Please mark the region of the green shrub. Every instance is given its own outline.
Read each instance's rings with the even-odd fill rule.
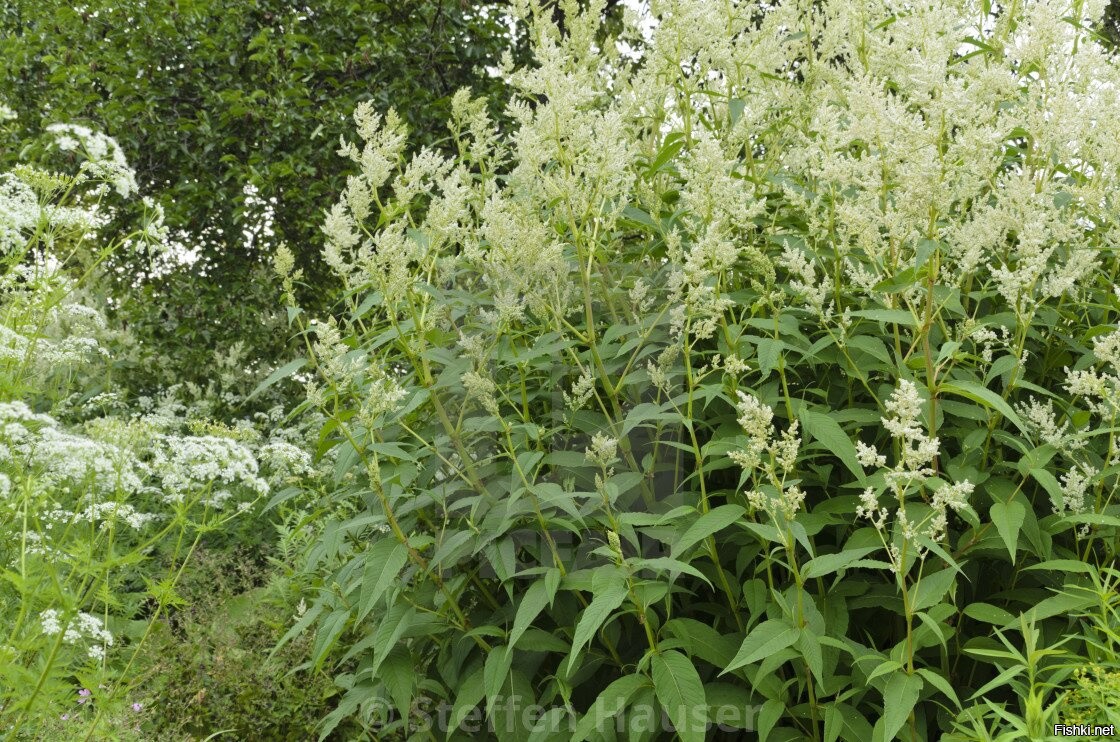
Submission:
[[[289,623],[294,611],[285,579],[258,566],[259,550],[238,553],[225,550],[200,554],[180,589],[186,607],[161,624],[137,664],[136,675],[144,679],[145,711],[144,724],[149,739],[203,739],[221,730],[235,740],[305,740],[314,736],[314,730],[336,692],[329,678],[321,675],[310,679],[290,671],[305,660],[310,647],[309,638],[299,638],[271,657],[270,651]]]

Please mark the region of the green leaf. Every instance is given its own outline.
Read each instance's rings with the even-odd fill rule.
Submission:
[[[754,717],[753,710],[754,706],[751,689],[738,684],[711,681],[704,684],[705,696],[708,708],[709,721],[718,726],[734,728],[749,731],[753,725]]]
[[[484,670],[483,666],[478,666],[459,687],[455,700],[449,722],[448,729],[454,730],[458,728],[474,708],[481,702],[485,695],[483,680]]]
[[[1025,612],[1028,620],[1037,622],[1055,616],[1066,614],[1072,611],[1085,608],[1094,603],[1096,598],[1088,594],[1076,595],[1063,593],[1054,595],[1039,602]]]
[[[568,710],[563,707],[553,707],[540,716],[533,727],[531,733],[526,742],[562,742],[570,742],[570,738],[566,736],[565,732],[568,728]],[[526,717],[526,721],[531,721],[531,717]]]
[[[951,700],[958,709],[962,708],[960,701],[955,691],[949,681],[932,669],[925,668],[921,668],[916,671],[938,690]]]
[[[637,405],[628,412],[622,426],[621,435],[624,437],[631,432],[634,428],[654,422],[671,422],[681,420],[678,412],[665,412],[662,405],[650,403],[642,403]]]
[[[647,177],[655,175],[669,162],[677,155],[684,146],[686,142],[685,136],[679,132],[670,132],[664,139],[662,146],[647,172]]]
[[[376,677],[381,664],[405,633],[412,625],[416,616],[416,609],[411,606],[397,604],[392,607],[378,626],[372,637],[372,645],[375,651],[373,659],[367,671],[370,676]]]
[[[1098,513],[1071,513],[1061,517],[1062,522],[1076,524],[1085,524],[1109,527],[1120,527],[1120,517]]]
[[[736,655],[721,675],[748,664],[760,661],[780,650],[790,646],[797,641],[800,631],[781,620],[768,620],[761,623],[753,629],[743,641]]]
[[[634,570],[648,569],[659,572],[669,572],[670,574],[683,572],[701,580],[712,587],[711,583],[706,576],[694,567],[687,563],[667,557],[659,557],[647,559],[633,559],[628,562]]]
[[[1025,666],[1019,665],[1010,667],[1002,672],[972,695],[969,700],[974,700],[983,696],[990,691],[1007,683],[1013,678],[1026,670]]]
[[[555,580],[550,583],[546,578],[535,582],[529,587],[520,601],[509,638],[509,644],[512,646],[516,645],[518,640],[544,608],[551,603],[555,596],[559,583]]]
[[[1012,563],[1015,561],[1018,537],[1019,533],[1025,519],[1026,511],[1024,505],[1015,500],[1005,503],[1000,501],[993,504],[990,510],[990,517],[992,522],[996,527],[1010,554]]]
[[[818,578],[844,569],[861,560],[868,554],[876,551],[881,547],[866,547],[857,549],[850,549],[834,554],[823,555],[810,560],[804,566],[802,570],[802,576],[806,579]]]
[[[291,361],[276,369],[266,377],[246,398],[246,402],[253,399],[283,379],[289,377],[303,367],[308,362],[303,358]]]
[[[366,564],[361,583],[360,600],[357,621],[362,621],[374,607],[378,601],[395,581],[401,569],[407,561],[408,552],[405,546],[392,538],[383,538],[375,543],[363,556]]]
[[[780,701],[776,699],[768,699],[763,704],[758,714],[758,735],[759,742],[766,742],[777,723],[786,711],[785,705]]]
[[[316,669],[320,668],[323,661],[345,628],[350,617],[349,611],[344,609],[336,609],[320,624],[313,649],[312,663]]]
[[[1061,486],[1052,473],[1044,469],[1032,469],[1029,473],[1046,491],[1050,498],[1051,504],[1055,509],[1060,511],[1064,505],[1064,494]]]
[[[1030,570],[1048,570],[1070,572],[1079,572],[1087,574],[1093,574],[1096,570],[1094,566],[1088,563],[1074,559],[1055,559],[1045,561],[1025,567],[1023,571]]]
[[[547,570],[544,575],[544,579],[546,591],[550,598],[549,606],[551,606],[560,585],[562,577],[560,570],[556,567],[552,567]]]
[[[740,505],[727,504],[715,508],[699,517],[682,535],[677,541],[672,544],[671,557],[676,559],[687,550],[702,540],[741,519],[746,512]]]
[[[270,652],[268,656],[270,659],[275,656],[276,652],[295,637],[307,629],[318,617],[325,609],[324,603],[316,601],[292,627],[284,634],[276,645]]]
[[[604,721],[621,713],[634,694],[640,689],[649,684],[648,678],[641,674],[630,674],[617,679],[610,684],[599,694],[588,713],[583,716],[576,725],[571,742],[581,742],[589,737],[593,732],[602,730]]]
[[[773,370],[777,366],[781,349],[786,345],[780,341],[769,338],[757,338],[757,361],[759,366],[759,370],[763,379],[767,378]]]
[[[820,638],[806,626],[801,629],[797,645],[806,664],[822,686],[825,684],[823,659]]]
[[[963,609],[962,613],[967,616],[976,620],[991,624],[1000,625],[1006,625],[1014,621],[1015,617],[1011,613],[1006,610],[990,604],[982,602],[978,602],[970,604]]]
[[[937,572],[923,575],[918,585],[911,607],[912,612],[925,610],[939,603],[954,584],[956,579],[956,572],[951,569],[943,569]]]
[[[910,675],[901,671],[897,671],[889,678],[884,689],[884,712],[883,719],[884,729],[883,740],[892,740],[907,721],[918,700],[919,696],[924,685],[922,678],[917,675]]]
[[[857,335],[847,339],[845,342],[846,347],[862,351],[881,361],[888,366],[892,365],[892,360],[886,346],[881,339],[873,335]]]
[[[623,211],[622,215],[623,219],[633,223],[634,225],[647,227],[650,233],[655,234],[660,233],[660,225],[645,211],[632,205],[626,207]]]
[[[996,411],[1012,423],[1022,432],[1028,432],[1024,424],[1015,411],[996,393],[977,383],[969,381],[945,382],[939,386],[939,392],[954,394],[961,396],[984,405]]]
[[[493,647],[488,653],[485,661],[483,678],[486,697],[486,710],[489,715],[495,701],[509,677],[513,658],[513,647],[508,645],[500,647]]]
[[[806,432],[815,440],[819,442],[835,455],[858,480],[863,480],[865,475],[863,469],[858,460],[856,449],[851,439],[843,430],[839,424],[826,413],[809,410],[807,406],[802,405],[798,413],[798,417]]]
[[[909,311],[893,309],[868,309],[866,310],[858,310],[850,312],[850,316],[860,317],[882,322],[904,325],[914,327],[918,326],[913,316]]]
[[[902,664],[896,660],[884,660],[869,674],[867,679],[868,683],[881,676],[898,671],[902,669]]]
[[[984,381],[985,385],[1013,368],[1019,364],[1019,359],[1011,355],[1004,355],[995,360],[988,369]]]
[[[584,646],[589,643],[594,634],[604,625],[613,611],[619,607],[626,598],[628,592],[625,578],[620,575],[596,594],[581,616],[575,630],[568,668],[569,673],[573,672],[575,662]]]
[[[732,637],[718,631],[707,624],[692,618],[674,618],[665,623],[663,630],[681,640],[692,656],[703,660],[721,669],[727,666],[737,651],[737,641]]]
[[[417,677],[415,670],[415,663],[410,653],[404,648],[398,646],[393,649],[383,664],[379,674],[379,679],[384,682],[397,709],[402,716],[408,716],[414,688]]]
[[[707,704],[702,682],[692,662],[685,655],[673,650],[653,655],[651,659],[651,673],[656,696],[672,721],[678,736],[684,742],[703,742],[706,734],[707,720]]]

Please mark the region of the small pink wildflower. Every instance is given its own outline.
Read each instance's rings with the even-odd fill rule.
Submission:
[[[142,708],[142,704],[140,703],[134,703],[130,705],[132,706],[131,707],[134,712],[139,712]]]

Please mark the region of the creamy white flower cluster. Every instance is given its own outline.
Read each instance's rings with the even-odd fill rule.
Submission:
[[[358,414],[369,429],[379,424],[383,416],[396,410],[407,395],[407,391],[393,378],[376,366],[372,366],[366,370],[372,378],[367,379],[362,403]]]
[[[585,457],[587,461],[606,470],[617,459],[618,439],[612,438],[601,432],[596,432],[593,437],[590,445],[585,452]]]
[[[51,485],[83,485],[102,492],[123,491],[129,493],[138,492],[142,486],[144,466],[126,451],[113,445],[63,431],[52,417],[32,412],[26,403],[16,402],[0,404],[0,445],[7,451],[3,457],[18,456],[24,466],[34,470],[42,480]]]
[[[364,362],[343,342],[336,322],[332,319],[327,322],[313,322],[316,338],[312,347],[323,375],[332,382],[342,387],[349,387],[364,366]]]
[[[77,366],[95,357],[105,357],[109,354],[94,337],[68,336],[58,340],[40,338],[34,341],[8,327],[0,325],[0,360],[24,361],[26,359],[30,360],[34,368],[45,370]]]
[[[1075,453],[1084,446],[1085,441],[1069,431],[1070,422],[1068,420],[1058,423],[1052,400],[1040,401],[1032,394],[1027,402],[1015,403],[1015,409],[1032,435],[1041,442],[1052,446],[1060,453],[1068,457],[1073,457]]]
[[[993,359],[993,351],[997,346],[1005,349],[1010,347],[1010,333],[1007,327],[1000,325],[997,330],[989,327],[966,327],[965,332],[970,339],[981,347],[981,358],[984,363],[991,363]]]
[[[492,379],[476,371],[470,371],[461,375],[460,379],[466,392],[468,399],[473,399],[479,402],[488,413],[499,418],[501,414],[499,405],[495,395],[498,387]]]
[[[583,371],[579,377],[573,384],[570,395],[567,391],[562,392],[565,405],[570,411],[582,409],[588,402],[595,393],[595,379],[589,369]]]
[[[1085,512],[1088,508],[1086,496],[1094,478],[1099,472],[1096,468],[1085,463],[1081,463],[1066,471],[1060,478],[1060,484],[1063,497],[1062,508],[1057,512],[1080,513]]]
[[[252,449],[235,440],[216,436],[184,436],[161,433],[147,421],[100,418],[85,423],[86,436],[63,429],[53,417],[33,412],[24,402],[0,403],[0,508],[12,489],[12,477],[25,480],[55,503],[36,513],[41,530],[28,530],[25,553],[65,560],[68,551],[56,541],[68,532],[67,525],[84,522],[103,530],[118,524],[138,531],[167,515],[143,511],[127,499],[155,491],[167,504],[196,500],[202,505],[219,511],[235,500],[240,513],[252,506],[250,498],[266,494],[272,484],[278,486],[315,474],[309,454],[279,436],[258,447],[265,475],[261,475]]]
[[[60,610],[48,609],[41,612],[39,616],[43,634],[47,636],[55,636],[63,632],[62,642],[72,645],[85,640],[91,642],[87,648],[87,653],[90,658],[99,661],[104,659],[106,648],[114,645],[114,637],[105,627],[101,619],[88,613],[80,612],[63,627]]]
[[[1120,328],[1118,330],[1103,336],[1098,336],[1093,339],[1093,352],[1097,359],[1110,367],[1112,371],[1100,370],[1091,368],[1078,370],[1064,369],[1067,376],[1065,388],[1068,393],[1084,400],[1090,411],[1106,420],[1110,419],[1120,411]],[[1116,452],[1109,452],[1111,457]]]
[[[792,520],[803,506],[805,494],[797,485],[785,485],[785,478],[795,470],[801,440],[798,434],[799,423],[794,419],[780,437],[776,436],[772,423],[774,410],[755,397],[740,390],[737,403],[738,421],[746,435],[747,443],[743,450],[730,452],[728,456],[746,471],[752,473],[761,468],[770,481],[769,486],[753,489],[747,493],[747,500],[754,507],[776,518],[779,514],[787,520]]]
[[[914,383],[903,379],[885,403],[889,417],[880,418],[882,425],[900,445],[901,455],[894,468],[883,472],[884,479],[899,504],[893,516],[903,538],[912,543],[921,536],[935,542],[945,537],[948,511],[958,512],[969,507],[969,498],[975,486],[968,480],[950,484],[943,483],[933,491],[929,512],[916,522],[908,513],[906,499],[912,485],[924,482],[935,474],[932,464],[939,451],[939,439],[929,437],[921,421],[923,401]],[[881,505],[874,487],[867,487],[861,495],[855,514],[870,521],[880,532],[885,529],[891,511]],[[856,448],[860,465],[870,469],[884,469],[888,459],[873,447],[857,441]],[[889,548],[895,569],[900,568],[897,548],[893,545]],[[923,558],[927,549],[919,545],[916,552]]]
[[[48,415],[34,412],[26,403],[17,400],[9,402],[0,402],[0,428],[5,436],[12,440],[19,441],[35,430],[45,427],[54,427],[58,423]]]

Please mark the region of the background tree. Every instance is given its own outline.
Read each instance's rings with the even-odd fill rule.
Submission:
[[[1113,46],[1120,46],[1120,1],[1116,0],[1111,0],[1106,7],[1103,18],[1101,22],[1101,33],[1110,41]]]
[[[304,272],[306,301],[322,306],[331,300],[320,279],[321,217],[342,181],[335,151],[357,103],[370,99],[380,109],[396,105],[415,142],[437,147],[445,137],[450,95],[469,85],[500,106],[502,81],[490,73],[509,43],[509,27],[496,6],[452,0],[411,0],[399,3],[271,0],[95,0],[79,5],[18,1],[0,7],[0,97],[20,115],[0,149],[0,164],[10,165],[20,153],[17,143],[41,135],[47,125],[60,121],[91,124],[117,138],[136,170],[142,191],[164,206],[176,240],[193,256],[193,263],[156,270],[142,262],[118,265],[116,292],[121,312],[138,339],[156,339],[163,358],[133,364],[130,370],[140,387],[180,381],[206,382],[212,375],[213,353],[244,339],[244,355],[268,363],[285,345],[289,334],[276,325],[276,297],[267,264],[275,245],[287,242]]]

